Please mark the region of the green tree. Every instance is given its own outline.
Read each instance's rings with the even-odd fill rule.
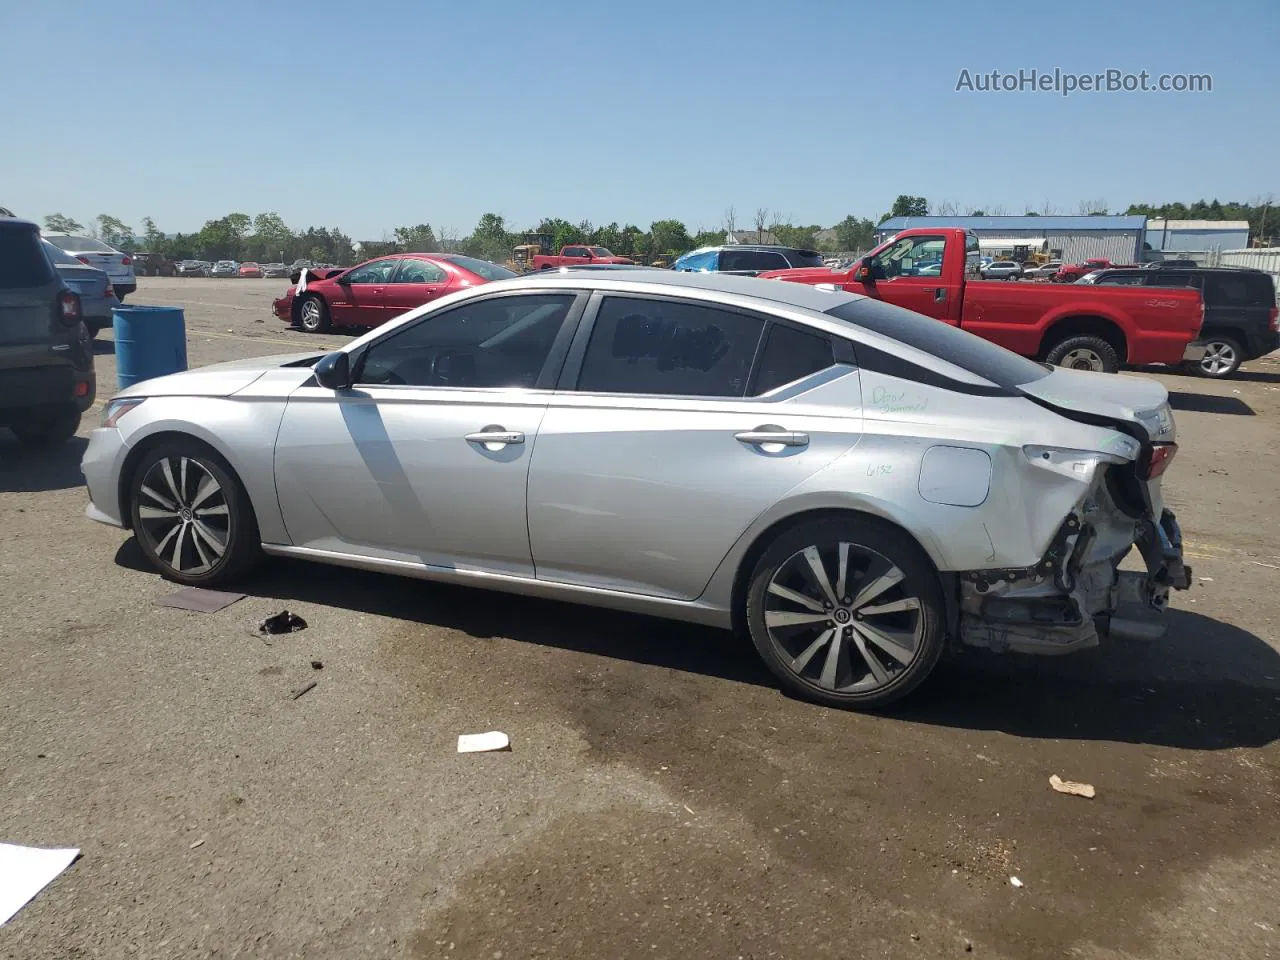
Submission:
[[[98,227],[98,233],[103,242],[115,248],[131,252],[135,245],[132,228],[116,217],[104,214],[100,214],[96,219]]]
[[[928,202],[925,197],[906,195],[899,195],[895,200],[888,217],[919,217],[928,215]]]
[[[685,224],[674,218],[652,222],[650,230],[651,242],[649,252],[655,256],[666,256],[679,255],[693,248],[693,242],[688,233]]]
[[[622,242],[621,230],[616,222],[612,222],[608,225],[595,228],[589,237],[589,242],[595,245],[602,246],[617,254]]]
[[[142,219],[143,235],[140,239],[144,249],[149,252],[154,252],[168,255],[168,243],[165,234],[158,229],[153,218],[147,216]]]
[[[80,234],[84,229],[83,225],[75,220],[60,213],[55,213],[44,217],[45,231],[52,233]]]
[[[394,241],[401,252],[438,252],[440,248],[439,243],[431,226],[425,222],[412,227],[404,226],[395,228],[393,233]]]
[[[512,249],[515,244],[515,238],[507,231],[504,218],[496,213],[485,213],[481,217],[472,233],[461,242],[462,251],[469,255],[496,262],[502,262],[511,256]]]
[[[844,252],[853,252],[867,249],[872,246],[875,232],[875,225],[868,219],[860,219],[850,214],[834,226],[836,234],[836,244],[839,251]]]
[[[294,241],[294,234],[276,212],[263,212],[253,218],[253,233],[250,239],[251,250],[244,251],[254,259],[272,262],[286,255]]]
[[[816,249],[817,245],[816,235],[823,229],[820,225],[796,226],[785,224],[775,224],[770,229],[781,244],[802,249]]]
[[[690,239],[694,248],[722,245],[725,241],[726,232],[723,228],[714,230],[701,230]]]

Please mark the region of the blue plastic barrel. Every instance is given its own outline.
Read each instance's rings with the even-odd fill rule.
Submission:
[[[141,381],[187,370],[187,358],[184,310],[176,307],[148,306],[122,306],[113,308],[113,327],[118,389],[123,389]]]

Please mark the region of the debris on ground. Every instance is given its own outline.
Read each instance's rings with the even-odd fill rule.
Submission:
[[[202,838],[190,844],[189,849],[193,850],[201,846],[205,843],[205,839]]]
[[[1078,796],[1091,799],[1095,797],[1096,792],[1094,786],[1090,784],[1063,780],[1055,773],[1048,779],[1052,789],[1060,793]]]
[[[0,843],[0,926],[2,926],[41,891],[71,865],[79,857],[80,849],[47,849]]]
[[[302,617],[292,613],[288,609],[267,618],[258,625],[259,632],[270,635],[275,635],[300,631],[307,627],[307,623]]]
[[[299,699],[318,685],[318,681],[312,681],[291,692],[290,697],[295,701]]]
[[[1013,887],[1018,888],[1024,888],[1024,883],[1016,876],[1010,876],[1010,883]]]
[[[509,736],[499,731],[491,731],[487,733],[459,735],[457,753],[509,751],[510,745]]]
[[[245,594],[212,590],[195,587],[188,587],[157,599],[157,605],[203,613],[214,613],[244,598]]]
[[[323,667],[323,662],[320,660],[311,660],[310,663],[312,669],[317,670],[321,670]]]

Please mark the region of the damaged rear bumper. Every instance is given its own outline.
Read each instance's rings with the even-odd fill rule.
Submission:
[[[964,644],[1002,651],[1059,655],[1098,645],[1100,636],[1155,638],[1163,635],[1169,590],[1190,588],[1191,570],[1183,562],[1182,535],[1174,513],[1164,509],[1158,522],[1145,517],[1120,527],[1106,508],[1092,502],[1067,516],[1039,563],[1031,567],[971,571],[961,574],[958,636]],[[1119,571],[1119,565],[1135,545],[1145,564],[1145,571]]]

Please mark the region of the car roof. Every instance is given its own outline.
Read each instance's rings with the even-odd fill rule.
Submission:
[[[0,216],[0,225],[39,229],[38,225],[31,221],[22,218],[14,217]]]
[[[687,289],[755,298],[787,306],[823,313],[840,304],[865,298],[858,295],[812,285],[772,279],[763,279],[719,273],[695,273],[656,269],[633,271],[615,271],[575,270],[570,268],[562,272],[550,271],[526,275],[516,279],[497,281],[504,285],[527,288],[538,284],[572,282],[574,286],[591,289],[643,292],[638,288],[669,288],[674,294]]]
[[[717,245],[701,247],[682,255],[686,257],[690,254],[715,251],[734,250],[774,252],[793,252],[817,255],[818,251],[805,248],[779,244],[722,244]]]

